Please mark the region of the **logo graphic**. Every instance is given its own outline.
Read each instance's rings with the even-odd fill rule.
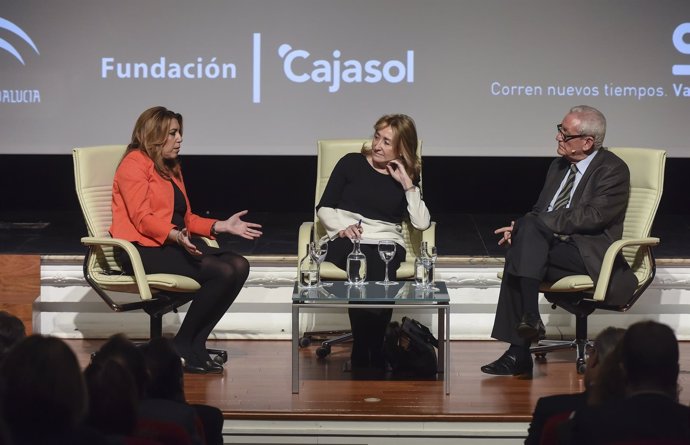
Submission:
[[[30,37],[19,27],[10,21],[0,17],[0,28],[11,32],[19,37],[32,47],[35,52],[40,55],[40,54],[36,46]],[[0,48],[10,53],[23,65],[25,65],[23,58],[13,45],[0,37]]]
[[[310,63],[311,54],[307,51],[302,49],[293,49],[291,45],[284,43],[278,48],[278,54],[283,60],[283,70],[286,77],[291,81],[297,83],[311,82],[330,84],[328,88],[329,94],[339,91],[341,84],[360,84],[364,82],[374,84],[384,82],[394,84],[403,82],[414,83],[414,50],[406,50],[404,60],[395,60],[383,61],[374,59],[366,61],[354,59],[341,61],[341,51],[336,49],[332,52],[333,60],[318,59]]]
[[[672,40],[676,50],[683,54],[690,55],[690,43],[686,43],[685,36],[690,35],[690,23],[683,23],[676,28],[673,34]],[[678,64],[672,66],[672,73],[677,76],[686,75],[690,75],[690,65],[684,64]]]

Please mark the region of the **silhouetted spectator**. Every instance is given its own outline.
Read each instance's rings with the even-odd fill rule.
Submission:
[[[92,359],[92,364],[101,365],[110,362],[115,362],[124,366],[133,378],[137,396],[136,413],[137,424],[133,434],[137,437],[156,440],[168,444],[188,445],[193,444],[204,444],[201,440],[193,441],[189,431],[191,425],[191,431],[196,433],[194,426],[195,413],[191,414],[191,422],[185,419],[164,418],[154,411],[151,416],[146,408],[150,405],[148,391],[149,382],[153,378],[147,368],[146,360],[143,351],[148,350],[148,344],[137,346],[123,334],[118,334],[109,338],[107,342],[95,353]],[[177,366],[181,366],[179,356]]]
[[[183,369],[181,358],[170,339],[161,337],[153,339],[146,345],[142,347],[150,377],[146,392],[147,396],[140,405],[140,413],[142,417],[174,422],[184,426],[194,443],[206,443],[210,445],[223,444],[222,429],[223,420],[221,410],[207,405],[191,405],[187,403],[184,392]]]
[[[621,342],[622,369],[625,383],[625,397],[608,400],[600,405],[585,407],[575,412],[571,430],[564,433],[562,443],[589,444],[600,444],[623,443],[634,441],[649,441],[672,440],[676,443],[690,443],[690,408],[678,402],[679,349],[677,340],[671,328],[663,324],[653,321],[637,322],[629,327]]]
[[[121,364],[115,360],[108,360],[101,362],[91,363],[84,371],[89,397],[89,410],[86,420],[86,424],[98,430],[110,438],[123,443],[125,437],[133,436],[137,425],[139,398],[135,381],[130,372]]]
[[[16,316],[6,311],[0,311],[0,362],[4,358],[11,348],[18,342],[26,337],[26,333],[24,323]]]
[[[94,430],[83,426],[82,422],[87,412],[87,391],[78,361],[74,353],[65,342],[57,338],[38,335],[33,335],[21,341],[10,350],[2,365],[2,378],[6,381],[1,404],[7,426],[11,434],[14,445],[69,444],[87,444],[91,445],[107,443],[104,436]]]
[[[106,341],[92,357],[92,364],[103,363],[109,360],[113,360],[119,363],[130,372],[136,386],[138,398],[143,398],[149,377],[143,353],[136,345],[123,334],[115,334]]]
[[[589,397],[599,381],[600,370],[625,333],[625,329],[608,327],[599,334],[594,341],[593,347],[589,352],[586,370],[584,376],[585,391],[581,393],[556,395],[543,397],[538,400],[533,413],[532,421],[528,430],[528,435],[525,441],[525,445],[536,445],[540,443],[544,426],[548,420],[559,414],[561,420],[567,419],[570,413],[585,406]]]

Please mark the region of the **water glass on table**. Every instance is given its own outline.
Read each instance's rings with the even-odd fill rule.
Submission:
[[[387,286],[392,285],[398,284],[397,282],[389,280],[388,269],[388,265],[391,260],[395,257],[396,249],[396,243],[391,240],[382,240],[378,242],[378,251],[379,255],[385,264],[385,276],[383,281],[377,281],[376,284]]]
[[[317,263],[317,271],[318,269],[316,287],[332,286],[332,283],[325,283],[321,281],[320,268],[326,257],[328,252],[328,241],[326,236],[326,239],[323,238],[317,241],[310,244],[310,254],[312,255],[312,259]]]

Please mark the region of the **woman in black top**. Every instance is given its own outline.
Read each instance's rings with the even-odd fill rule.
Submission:
[[[377,246],[379,240],[393,240],[397,245],[396,254],[389,264],[389,269],[396,272],[406,255],[401,225],[403,220],[409,218],[415,229],[424,230],[430,226],[430,216],[418,187],[421,169],[421,163],[416,153],[418,139],[414,121],[408,116],[400,114],[382,116],[374,126],[375,132],[371,144],[365,144],[360,153],[346,154],[336,165],[317,207],[317,215],[331,239],[326,260],[345,270],[347,256],[352,250],[352,239],[360,239],[362,253],[367,257],[367,280],[380,280],[384,279],[384,264],[378,256]],[[351,359],[352,368],[384,368],[385,364],[382,352],[383,338],[392,313],[391,309],[358,309],[349,311],[354,342]]]

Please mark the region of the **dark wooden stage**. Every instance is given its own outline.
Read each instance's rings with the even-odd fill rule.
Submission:
[[[221,409],[228,420],[337,420],[364,421],[414,421],[529,422],[537,398],[546,395],[581,391],[583,383],[573,364],[574,350],[548,354],[546,363],[536,363],[533,379],[488,376],[479,371],[480,366],[497,358],[504,351],[501,343],[490,341],[452,341],[451,346],[451,395],[444,395],[442,380],[372,380],[341,371],[349,352],[349,345],[334,346],[332,354],[325,360],[316,359],[314,345],[301,350],[301,378],[299,394],[291,394],[290,341],[241,340],[209,342],[209,346],[226,349],[230,356],[224,375],[185,375],[186,396],[190,402],[210,404]],[[680,402],[688,404],[690,397],[690,343],[681,342]],[[103,340],[67,340],[77,354],[83,367],[88,363],[90,353],[99,347]]]

